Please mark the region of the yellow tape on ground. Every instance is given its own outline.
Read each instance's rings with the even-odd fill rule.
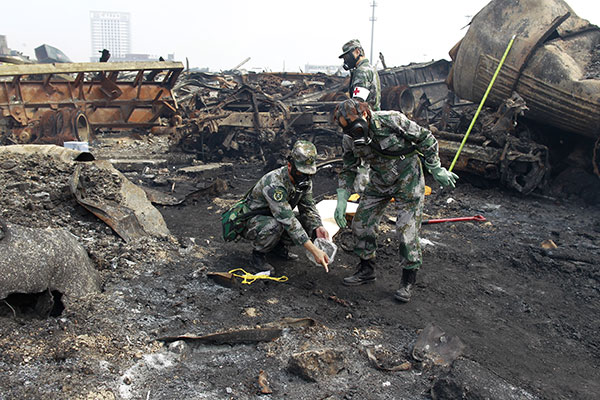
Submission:
[[[276,277],[272,277],[269,275],[263,275],[261,274],[257,275],[251,274],[247,272],[241,268],[237,268],[228,272],[234,276],[242,279],[242,284],[251,284],[259,279],[272,280],[278,282],[286,282],[289,278],[286,276]],[[238,271],[238,274],[234,273]]]

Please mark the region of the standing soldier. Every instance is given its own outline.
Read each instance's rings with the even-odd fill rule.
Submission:
[[[368,59],[365,56],[364,51],[358,39],[353,39],[343,45],[342,49],[343,53],[338,57],[343,59],[344,63],[343,68],[350,71],[350,84],[348,89],[350,98],[359,98],[368,103],[374,112],[380,110],[381,89],[379,77],[376,68],[370,64]]]
[[[316,160],[317,152],[313,143],[300,139],[294,145],[286,166],[278,168],[264,175],[246,195],[245,202],[249,211],[241,216],[244,226],[241,236],[252,242],[253,248],[251,265],[254,271],[273,271],[273,267],[267,261],[267,252],[289,260],[298,259],[297,255],[289,252],[289,244],[302,245],[313,255],[317,263],[322,265],[328,273],[328,256],[312,242],[311,238],[322,238],[329,239],[329,235],[323,225],[313,198],[311,176],[316,173]],[[293,209],[298,206],[299,216],[295,215]]]
[[[393,197],[398,207],[396,230],[399,240],[399,253],[404,262],[400,287],[395,294],[397,301],[408,302],[411,296],[411,290],[416,280],[416,274],[422,263],[422,256],[419,239],[424,200],[424,178],[420,158],[422,158],[426,168],[441,185],[453,187],[458,176],[440,166],[437,141],[430,131],[421,127],[399,111],[386,111],[372,112],[366,103],[355,99],[349,99],[339,103],[334,112],[334,119],[344,131],[343,142],[343,166],[339,176],[337,205],[334,216],[337,223],[342,228],[346,226],[345,211],[351,188],[362,158],[370,164],[369,182],[362,195],[352,223],[352,229],[355,240],[354,252],[361,258],[355,275],[344,278],[343,283],[350,286],[375,281],[375,261],[379,223],[387,205]]]

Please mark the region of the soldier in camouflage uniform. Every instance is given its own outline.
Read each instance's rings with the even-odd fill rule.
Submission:
[[[292,244],[304,246],[328,272],[328,255],[314,245],[311,238],[321,237],[329,240],[329,235],[323,225],[313,199],[311,175],[316,174],[316,148],[311,142],[300,140],[295,143],[287,164],[264,175],[249,192],[246,198],[246,203],[250,210],[245,219],[245,226],[241,236],[253,242],[251,266],[256,271],[273,270],[266,257],[267,253],[272,253],[286,259],[297,259],[298,256],[290,252],[288,246]],[[299,215],[295,216],[293,209],[298,205]]]
[[[412,287],[416,280],[416,274],[422,263],[419,235],[424,201],[424,179],[421,158],[426,168],[441,185],[453,187],[458,176],[440,166],[437,141],[430,131],[421,127],[398,111],[388,111],[372,112],[366,103],[355,99],[349,99],[340,103],[334,111],[334,119],[344,129],[343,144],[343,166],[339,176],[338,201],[334,217],[340,227],[346,227],[345,213],[347,202],[357,170],[362,158],[370,164],[369,181],[361,197],[352,225],[353,235],[356,241],[354,251],[361,259],[356,273],[344,279],[344,285],[358,285],[374,281],[375,258],[380,220],[387,205],[393,197],[398,207],[396,230],[400,244],[399,249],[400,256],[405,260],[400,287],[394,296],[398,301],[406,302],[410,300]]]
[[[371,65],[365,55],[359,40],[353,39],[343,45],[342,53],[338,58],[343,58],[344,62],[343,68],[350,71],[350,82],[348,90],[351,99],[357,97],[368,103],[373,111],[380,111],[381,88],[378,73],[375,67]]]
[[[358,39],[353,39],[343,45],[342,49],[343,53],[339,57],[344,59],[344,69],[350,70],[350,81],[348,89],[350,98],[357,98],[367,102],[373,111],[380,111],[381,90],[379,77],[376,68],[370,64],[368,59],[364,56],[364,51]],[[354,184],[354,191],[361,194],[368,183],[369,167],[364,159],[358,168]]]

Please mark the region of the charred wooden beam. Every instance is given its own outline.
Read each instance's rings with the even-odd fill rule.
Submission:
[[[503,149],[473,144],[465,144],[455,165],[455,171],[463,171],[481,176],[487,179],[498,180],[505,186],[524,194],[528,194],[545,183],[549,170],[549,158],[548,149],[544,146],[531,141],[527,141],[509,136]],[[448,140],[438,138],[440,157],[444,165],[449,165],[460,147],[460,142]]]
[[[503,149],[500,149],[472,144],[465,144],[455,165],[454,170],[459,171],[464,171],[478,175],[488,179],[500,179],[499,164]],[[455,155],[460,147],[460,142],[441,139],[438,138],[439,151],[442,164],[446,165],[450,165]]]

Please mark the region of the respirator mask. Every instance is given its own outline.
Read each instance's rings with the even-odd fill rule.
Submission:
[[[355,146],[363,146],[371,144],[371,139],[368,135],[369,129],[369,125],[367,120],[361,117],[351,122],[345,127],[343,129],[344,134],[346,134],[352,137],[354,141],[353,142]]]
[[[357,58],[354,56],[353,51],[351,51],[346,54],[345,54],[343,58],[344,62],[343,66],[344,70],[350,70],[356,67]]]

